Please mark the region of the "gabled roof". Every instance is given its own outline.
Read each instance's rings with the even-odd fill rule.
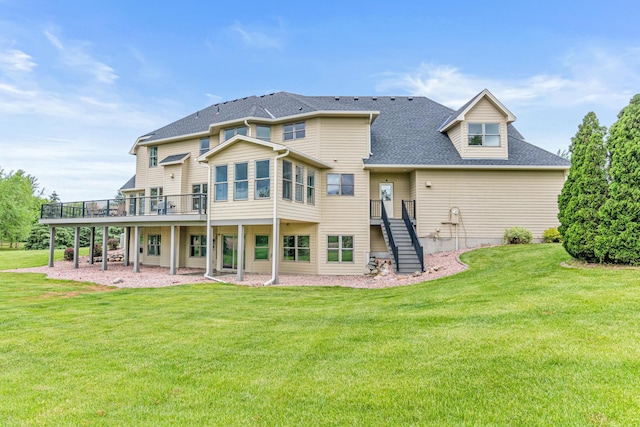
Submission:
[[[567,167],[571,164],[566,160],[528,143],[512,125],[508,126],[509,159],[462,159],[444,131],[463,116],[481,100],[486,98],[505,114],[508,124],[516,118],[488,90],[484,90],[457,111],[451,109],[424,97],[402,96],[307,96],[284,92],[280,92],[259,96],[253,96],[215,104],[138,138],[137,144],[146,145],[188,136],[192,137],[208,135],[213,127],[229,126],[233,123],[241,123],[245,120],[267,123],[293,121],[324,114],[349,115],[368,118],[371,123],[371,156],[363,160],[365,165],[449,166],[496,165],[502,166]],[[244,140],[260,141],[246,136]],[[228,144],[232,139],[220,145]]]
[[[449,116],[441,126],[439,131],[444,132],[446,131],[454,125],[464,120],[465,120],[465,115],[481,100],[486,98],[500,111],[505,115],[507,124],[509,124],[515,121],[516,117],[492,94],[486,89],[485,89],[477,95],[455,112]]]
[[[134,175],[118,190],[126,190],[135,189],[135,181],[136,175]]]
[[[240,142],[245,142],[270,148],[275,152],[284,153],[288,152],[288,156],[305,162],[317,168],[326,169],[333,167],[327,163],[313,157],[300,152],[284,145],[247,136],[238,134],[221,144],[208,151],[197,158],[198,162],[207,162],[209,157],[219,153]]]
[[[190,153],[184,153],[180,154],[172,155],[168,156],[161,161],[160,160],[159,165],[165,166],[184,163],[190,156]]]

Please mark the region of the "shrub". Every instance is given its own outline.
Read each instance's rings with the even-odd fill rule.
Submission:
[[[70,261],[74,260],[74,255],[75,257],[74,250],[74,249],[70,247],[69,247],[65,249],[64,254],[64,259]]]
[[[93,255],[94,257],[98,257],[102,256],[102,245],[98,243],[95,243],[93,249]]]
[[[119,244],[119,240],[114,238],[109,238],[111,239],[108,239],[107,243],[109,250],[115,250],[118,248]]]
[[[533,237],[531,232],[527,229],[522,227],[513,227],[506,230],[505,231],[503,239],[503,243],[508,244],[526,244],[530,243]]]
[[[545,243],[557,243],[562,242],[562,236],[559,232],[557,228],[553,227],[549,228],[544,231],[542,236]]]

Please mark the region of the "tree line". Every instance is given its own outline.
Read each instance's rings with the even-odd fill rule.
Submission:
[[[633,97],[628,105],[618,114],[618,118],[608,131],[599,122],[594,112],[588,112],[573,139],[569,148],[571,156],[571,165],[568,176],[558,200],[560,225],[559,230],[563,237],[563,244],[568,253],[577,259],[588,262],[640,265],[640,94]]]
[[[0,167],[0,241],[8,243],[10,247],[18,247],[18,242],[25,242],[24,249],[47,249],[49,245],[49,229],[46,225],[38,224],[41,206],[47,203],[59,203],[60,199],[55,191],[48,197],[44,197],[44,189],[40,189],[38,179],[22,170],[7,172]],[[57,227],[56,236],[56,248],[72,247],[74,243],[74,232],[72,228],[64,227]],[[89,246],[90,236],[90,227],[81,227],[80,232],[80,245],[84,247]],[[122,228],[110,226],[108,238],[118,238],[122,232]],[[96,243],[102,243],[102,233],[97,232],[95,238]],[[122,194],[118,191],[116,198],[123,198]]]

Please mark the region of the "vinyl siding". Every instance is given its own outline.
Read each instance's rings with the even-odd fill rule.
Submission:
[[[195,235],[202,235],[206,236],[206,227],[180,227],[180,237],[179,254],[178,258],[180,267],[199,268],[206,269],[206,257],[190,257],[190,236]]]
[[[307,155],[315,158],[319,158],[319,131],[321,119],[315,118],[313,119],[288,121],[280,125],[272,126],[278,130],[272,137],[272,140],[277,143],[283,144]],[[283,141],[283,126],[287,124],[298,123],[302,121],[305,122],[305,138]]]
[[[540,238],[544,230],[558,225],[557,214],[557,197],[564,183],[564,171],[472,171],[430,170],[417,172],[417,182],[432,181],[431,189],[417,184],[418,198],[418,216],[417,220],[418,234],[421,238],[432,237],[438,227],[441,231],[440,238],[449,238],[454,227],[442,223],[450,220],[450,210],[454,207],[459,208],[462,222],[459,229],[461,239],[501,239],[505,229],[514,226],[528,227],[536,238]]]
[[[322,171],[313,167],[309,167],[306,163],[296,160],[287,158],[278,160],[278,181],[277,185],[278,199],[277,216],[284,221],[289,220],[307,222],[320,222],[322,200],[320,196],[321,187],[320,187]],[[286,160],[292,163],[292,200],[286,200],[282,198],[284,188],[282,179],[283,173],[283,160]],[[295,201],[295,177],[296,165],[304,167],[304,202],[299,202]],[[313,170],[315,174],[315,205],[308,205],[306,181],[309,170]],[[272,211],[268,216],[272,218]]]
[[[384,240],[384,235],[383,237],[381,226],[379,225],[372,226],[370,228],[370,241],[371,239],[370,248],[370,252],[386,252],[387,250],[386,244]]]
[[[462,135],[462,131],[461,133],[462,126],[458,125],[450,129],[447,133],[448,136],[451,141],[460,155],[463,156]]]
[[[461,156],[464,158],[508,158],[508,146],[506,118],[491,102],[486,99],[481,99],[465,116],[465,122],[461,123],[459,128],[461,131],[461,142],[462,152]],[[468,146],[468,123],[500,123],[500,131],[501,147]]]
[[[318,250],[320,274],[361,274],[367,261],[366,256],[370,249],[369,201],[371,192],[369,182],[369,172],[363,169],[362,159],[368,157],[368,119],[350,119],[322,118],[320,129],[320,158],[333,166],[333,169],[323,171],[317,194],[322,198],[322,220],[319,227]],[[354,235],[354,263],[327,263],[327,235]],[[327,196],[326,177],[328,173],[347,173],[354,174],[355,196]]]
[[[280,229],[281,234],[279,244],[279,272],[283,274],[302,274],[306,275],[325,274],[324,272],[318,270],[318,260],[319,256],[318,243],[318,226],[315,224],[308,224],[290,223],[282,222]],[[292,261],[283,261],[283,235],[308,235],[310,238],[310,262]]]

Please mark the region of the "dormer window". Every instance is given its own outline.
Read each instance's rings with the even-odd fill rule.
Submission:
[[[242,127],[229,128],[224,130],[224,139],[225,141],[231,138],[236,135],[242,135],[246,136],[247,134],[247,127],[245,126],[240,126]]]
[[[288,124],[283,125],[283,140],[287,141],[288,140],[300,139],[305,137],[305,122],[298,122],[300,123]]]
[[[500,124],[496,123],[468,123],[468,146],[486,146],[497,147],[501,145],[500,140]]]

